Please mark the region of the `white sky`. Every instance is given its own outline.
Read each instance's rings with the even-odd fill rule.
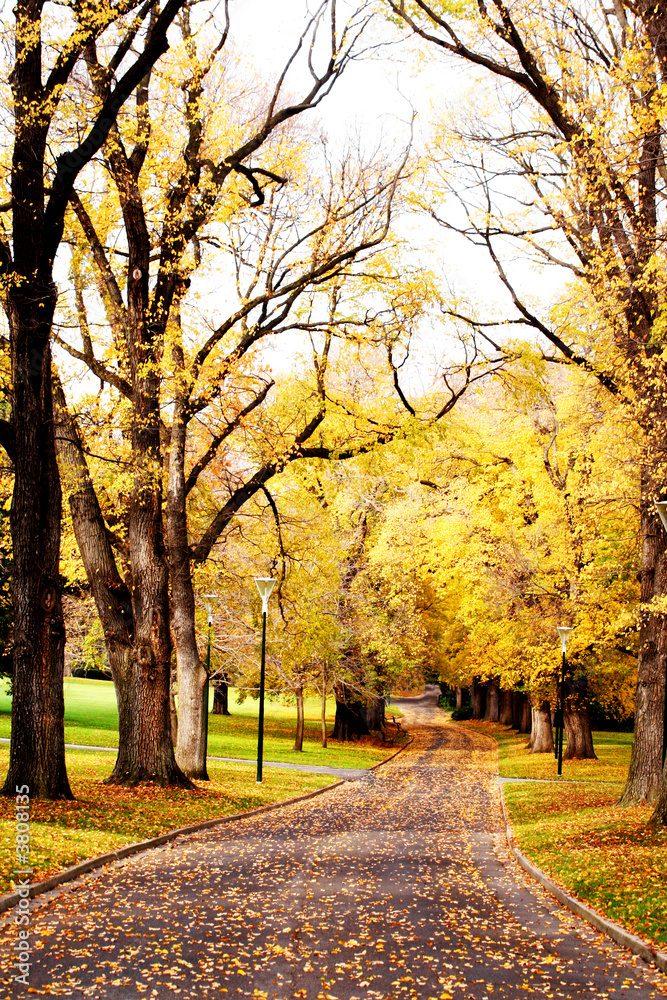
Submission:
[[[414,44],[399,41],[396,27],[379,18],[369,36],[369,41],[386,43],[365,59],[352,63],[317,110],[306,114],[316,116],[334,144],[343,145],[348,134],[358,133],[371,150],[382,140],[391,157],[406,145],[412,113],[416,111],[415,146],[420,149],[434,116],[445,102],[450,103],[465,94],[469,76],[462,64],[439,56],[433,48],[426,50],[429,57],[416,63]],[[319,6],[314,0],[230,0],[231,45],[249,61],[267,83],[276,79],[297,42],[309,14]],[[488,304],[489,315],[509,304],[507,294],[500,286],[485,251],[476,251],[464,239],[446,235],[435,223],[420,215],[399,221],[400,234],[409,236],[421,261],[443,275],[450,286]],[[523,289],[552,297],[557,286],[551,275],[534,276],[525,266],[519,268]],[[302,90],[307,81],[303,58],[299,58],[288,81],[294,91]],[[283,348],[271,361],[278,367],[288,363],[292,350]],[[357,3],[338,0],[339,24]],[[1,0],[0,11],[9,9]]]
[[[333,141],[343,143],[351,131],[360,134],[371,149],[381,139],[391,156],[407,144],[413,110],[417,115],[415,126],[415,147],[420,147],[441,101],[450,102],[464,96],[468,81],[466,68],[460,63],[441,57],[431,48],[428,59],[420,61],[418,70],[414,42],[400,42],[394,25],[379,20],[369,39],[387,43],[365,59],[352,63],[315,113]],[[232,0],[230,6],[231,40],[237,50],[248,54],[265,80],[277,77],[300,34],[308,10],[316,6],[304,0]],[[507,293],[501,288],[485,251],[475,249],[462,238],[445,234],[437,224],[423,216],[401,219],[398,226],[401,235],[409,236],[422,260],[443,275],[452,287],[488,301],[489,311],[508,306]],[[339,2],[339,17],[342,22],[344,11],[353,9],[355,5]],[[291,79],[294,87],[307,82],[305,77],[294,74]],[[525,271],[524,278],[532,285],[534,277]],[[541,278],[542,290],[549,289],[549,282]],[[280,363],[277,356],[271,364]]]

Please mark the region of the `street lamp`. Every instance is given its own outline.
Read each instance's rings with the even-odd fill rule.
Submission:
[[[212,606],[209,599],[215,599],[216,594],[204,594],[207,613],[208,635],[207,641],[206,674],[204,690],[203,706],[204,760],[204,772],[208,781],[206,760],[207,762],[208,736],[209,683],[211,660],[211,630],[213,621]]]
[[[662,758],[663,768],[667,757],[667,664],[666,671],[663,716],[663,735]],[[658,514],[665,529],[667,532],[667,501],[655,501]]]
[[[274,578],[255,578],[255,584],[262,600],[262,638],[260,684],[259,718],[258,731],[257,774],[256,783],[262,783],[263,743],[264,709],[265,671],[266,625],[269,598],[276,582]]]
[[[573,629],[570,627],[557,627],[557,631],[560,637],[562,646],[562,664],[560,688],[560,717],[556,719],[558,723],[557,730],[558,754],[558,776],[562,776],[562,761],[563,747],[564,725],[565,674],[567,665],[566,652],[567,642]]]

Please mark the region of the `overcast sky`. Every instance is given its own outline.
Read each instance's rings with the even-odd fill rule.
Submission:
[[[415,149],[422,149],[432,121],[445,105],[465,96],[469,75],[461,63],[442,57],[432,48],[424,50],[428,57],[417,62],[415,42],[401,40],[398,28],[378,17],[367,35],[369,43],[381,45],[373,54],[352,63],[313,115],[321,123],[333,143],[343,145],[348,134],[359,134],[370,151],[381,140],[391,158],[395,158],[408,140],[413,112],[417,117],[414,125]],[[298,41],[308,17],[319,5],[312,0],[230,0],[230,41],[237,53],[250,63],[267,84],[276,80]],[[490,313],[509,300],[500,287],[485,252],[473,250],[462,238],[445,237],[440,228],[426,217],[414,215],[399,222],[401,234],[411,236],[425,265],[440,273],[454,289],[487,299]],[[298,58],[288,79],[291,91],[301,93],[308,82],[304,58]],[[535,279],[524,269],[522,284],[539,286],[544,294],[553,295],[556,285],[549,275]],[[357,4],[338,0],[339,24],[353,11]]]

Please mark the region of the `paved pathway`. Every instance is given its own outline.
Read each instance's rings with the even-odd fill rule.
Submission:
[[[445,724],[429,699],[402,706],[407,724],[413,727],[414,743],[383,768],[311,801],[206,831],[118,864],[60,890],[32,911],[31,994],[136,1000],[140,998],[246,998],[326,1000],[448,1000],[547,997],[644,998],[664,996],[666,977],[650,971],[559,906],[510,862],[501,837],[494,748],[480,735]]]

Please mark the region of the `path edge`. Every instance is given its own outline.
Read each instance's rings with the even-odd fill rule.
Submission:
[[[623,947],[628,949],[639,956],[646,962],[654,965],[664,973],[667,973],[667,953],[658,950],[637,936],[627,931],[621,926],[605,918],[596,911],[560,888],[543,872],[532,863],[518,848],[507,810],[502,782],[497,781],[505,830],[509,851],[521,867],[537,881],[564,906],[591,924],[597,929]]]
[[[181,836],[187,836],[200,831],[311,799],[342,786],[346,781],[342,779],[329,785],[276,803],[270,803],[247,811],[203,821],[186,827],[176,829],[146,840],[134,843],[78,863],[39,882],[32,883],[29,887],[29,898],[34,898],[90,872],[133,855],[161,846]],[[21,897],[18,890],[0,896],[0,914],[12,909],[17,905]],[[412,738],[391,755],[367,769],[369,773],[388,763],[411,744]]]

